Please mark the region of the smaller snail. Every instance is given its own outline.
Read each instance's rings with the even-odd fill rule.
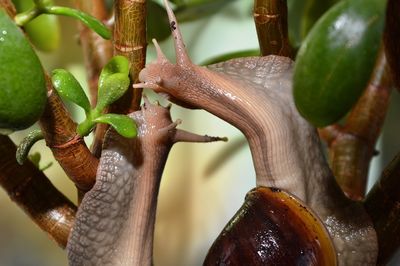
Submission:
[[[336,265],[336,253],[329,235],[324,226],[317,216],[299,200],[285,192],[277,189],[262,187],[257,187],[246,194],[245,202],[223,230],[210,249],[204,262],[205,266],[212,265]]]
[[[137,122],[138,134],[136,138],[127,139],[118,134],[111,128],[106,134],[94,187],[85,195],[78,210],[75,222],[67,244],[68,259],[70,265],[152,265],[153,236],[158,192],[162,173],[169,152],[173,144],[177,142],[208,142],[222,140],[221,138],[205,136],[199,136],[176,128],[180,121],[172,122],[168,108],[150,104],[146,98],[141,110],[128,115]]]

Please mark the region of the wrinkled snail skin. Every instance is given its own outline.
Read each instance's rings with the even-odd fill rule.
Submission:
[[[68,241],[67,250],[70,265],[111,265],[115,266],[130,265],[152,265],[153,237],[157,198],[162,173],[169,151],[173,144],[179,141],[205,142],[214,141],[220,139],[204,136],[198,136],[175,128],[177,123],[172,123],[168,108],[150,104],[147,99],[141,110],[129,115],[138,124],[138,137],[130,139],[124,138],[111,129],[106,134],[95,185],[84,197],[77,213],[76,220]]]
[[[300,199],[316,212],[329,231],[337,252],[339,265],[375,265],[378,250],[376,235],[371,222],[361,204],[348,200],[338,186],[324,158],[316,130],[299,115],[294,105],[291,83],[293,63],[290,59],[277,56],[253,57],[229,60],[206,68],[194,65],[187,56],[179,29],[172,11],[167,5],[176,50],[177,64],[169,63],[155,41],[158,56],[158,60],[146,66],[139,75],[141,83],[134,86],[148,88],[168,96],[170,100],[178,104],[182,102],[192,107],[207,110],[241,130],[249,142],[257,178],[257,185],[282,189],[291,193]]]

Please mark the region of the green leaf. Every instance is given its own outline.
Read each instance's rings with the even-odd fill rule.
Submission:
[[[348,112],[362,93],[368,82],[374,66],[381,41],[384,24],[386,4],[386,0],[342,0],[321,17],[302,44],[295,64],[293,81],[295,102],[299,111],[305,118],[316,126],[321,127],[336,122]]]
[[[102,111],[106,107],[113,103],[123,95],[129,87],[130,81],[129,77],[124,74],[117,73],[117,74],[110,75],[107,79],[105,79],[98,91],[98,101],[96,107],[97,111]]]
[[[67,7],[55,6],[48,6],[43,9],[44,13],[50,14],[67,16],[75,18],[79,20],[98,34],[105,39],[110,39],[111,37],[111,33],[110,29],[101,22],[94,17],[82,11]]]
[[[98,101],[96,107],[96,109],[100,112],[106,107],[114,102],[118,99],[125,93],[128,88],[130,83],[129,74],[129,61],[125,57],[121,56],[116,56],[111,59],[103,69],[101,73],[99,78]]]
[[[100,74],[99,79],[99,87],[101,87],[103,82],[107,77],[116,73],[120,73],[124,74],[129,75],[129,63],[128,59],[123,56],[114,56],[103,68]]]
[[[88,99],[84,91],[79,83],[71,73],[63,69],[55,69],[52,73],[52,82],[54,87],[61,96],[62,97],[76,104],[84,109],[86,113],[89,113],[91,107]]]
[[[127,138],[132,138],[136,136],[137,134],[137,128],[135,123],[132,119],[125,115],[113,114],[105,114],[93,120],[95,121],[93,122],[101,123],[105,123],[110,125],[121,135]]]
[[[15,130],[23,129],[30,126],[38,120],[44,110],[46,104],[47,94],[44,72],[40,62],[36,54],[24,34],[21,30],[2,8],[0,8],[0,128],[4,129]]]

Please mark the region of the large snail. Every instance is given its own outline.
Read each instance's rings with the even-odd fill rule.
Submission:
[[[169,63],[155,41],[158,57],[157,61],[148,65],[140,73],[140,83],[134,86],[149,88],[157,92],[168,95],[171,101],[206,110],[228,122],[242,131],[250,145],[258,186],[273,187],[289,193],[298,198],[322,220],[334,244],[339,265],[375,265],[378,251],[376,235],[371,222],[362,205],[347,199],[337,184],[324,158],[316,130],[298,114],[293,102],[291,77],[293,65],[291,59],[278,56],[254,57],[236,59],[205,67],[195,66],[188,57],[176,19],[166,0],[165,0],[175,44],[176,64]],[[221,253],[221,257],[228,256]]]
[[[377,255],[377,238],[371,222],[361,204],[347,199],[338,186],[323,156],[316,130],[299,115],[293,103],[291,83],[293,62],[288,58],[276,56],[242,58],[228,61],[204,68],[194,65],[187,56],[176,18],[165,0],[176,48],[176,64],[169,63],[155,41],[158,57],[157,61],[148,65],[140,74],[141,83],[133,86],[149,88],[166,95],[174,102],[206,110],[230,123],[242,131],[249,143],[257,176],[257,188],[249,193],[243,206],[229,223],[213,245],[205,261],[205,265],[289,265],[294,263],[298,265],[375,265]],[[111,131],[106,137],[95,186],[84,198],[77,215],[77,220],[68,243],[68,252],[71,265],[152,265],[152,242],[157,193],[160,175],[170,147],[179,134],[164,111],[157,107],[147,107],[132,116],[139,124],[139,139],[125,140]],[[273,256],[274,249],[269,247],[274,243],[279,243],[280,254]],[[295,246],[287,235],[300,236]],[[282,217],[299,219],[288,225]],[[273,239],[284,234],[285,239]],[[250,253],[243,253],[246,248]]]

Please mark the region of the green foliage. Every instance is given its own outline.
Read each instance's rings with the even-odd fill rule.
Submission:
[[[0,8],[0,83],[0,128],[3,133],[26,128],[30,126],[38,120],[44,109],[46,102],[46,89],[44,73],[40,61],[21,30],[7,14]]]
[[[91,108],[90,103],[83,89],[79,83],[71,73],[63,69],[55,69],[52,73],[52,80],[53,86],[62,97],[76,104],[84,109],[85,113],[89,113]]]
[[[124,56],[115,56],[109,61],[103,69],[99,77],[98,100],[96,107],[92,109],[87,97],[78,81],[67,70],[57,69],[53,71],[52,82],[54,87],[62,97],[80,106],[85,110],[86,118],[83,122],[78,125],[77,132],[80,136],[87,136],[94,127],[96,123],[106,123],[114,127],[117,132],[123,136],[128,137],[135,137],[137,133],[135,124],[133,120],[124,115],[110,114],[101,115],[104,109],[122,96],[126,91],[130,84],[129,75],[129,62]]]
[[[137,134],[137,129],[134,123],[132,123],[132,119],[127,116],[123,115],[115,114],[104,114],[94,119],[95,122],[100,123],[105,123],[110,125],[121,135],[127,138],[131,138],[136,136]]]
[[[99,77],[98,100],[97,105],[95,109],[99,111],[103,110],[104,108],[112,103],[122,96],[126,91],[128,87],[130,82],[129,77],[129,62],[125,57],[121,56],[115,56],[109,61],[103,69]]]
[[[328,11],[316,24],[302,44],[296,61],[294,73],[294,97],[297,108],[304,117],[316,126],[322,127],[335,122],[345,115],[357,100],[366,86],[374,66],[380,45],[384,24],[386,1],[382,0],[342,0]]]
[[[47,14],[67,16],[75,18],[79,20],[98,34],[105,39],[111,39],[111,31],[101,22],[92,16],[82,11],[67,7],[54,6],[51,1],[47,0],[34,0],[35,5],[31,8],[23,12],[18,14],[15,18],[16,23],[21,26],[25,25],[38,16],[42,14]]]

